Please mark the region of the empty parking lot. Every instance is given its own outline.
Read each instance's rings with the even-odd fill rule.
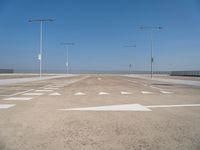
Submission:
[[[21,150],[30,149],[53,149],[92,149],[148,149],[178,149],[182,150],[191,149],[197,150],[200,149],[200,87],[191,85],[177,84],[153,80],[117,75],[81,75],[77,76],[57,78],[45,80],[13,84],[0,86],[0,149],[17,149]]]

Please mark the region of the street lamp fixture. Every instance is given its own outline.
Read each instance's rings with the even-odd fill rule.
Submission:
[[[153,46],[152,31],[155,30],[160,30],[164,28],[160,26],[141,26],[140,29],[143,30],[149,30],[150,32],[150,44],[151,42],[150,47],[150,49],[151,53],[150,51],[151,55],[150,53],[151,57],[150,55],[151,59],[150,57],[151,67],[151,79],[153,76],[153,64],[154,60],[153,55]]]
[[[67,70],[67,74],[69,74],[69,46],[72,46],[76,44],[74,43],[65,43],[64,42],[60,43],[60,44],[65,46],[67,51],[66,65]]]
[[[40,77],[42,77],[42,58],[43,54],[42,56],[43,52],[43,22],[51,22],[54,20],[52,19],[29,19],[28,22],[39,22],[40,24],[40,51],[38,55],[38,58],[40,62]]]

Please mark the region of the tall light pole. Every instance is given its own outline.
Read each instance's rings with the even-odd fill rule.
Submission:
[[[150,37],[150,51],[151,59],[150,57],[151,67],[151,79],[153,76],[153,60],[154,62],[153,53],[153,46],[152,31],[155,30],[160,30],[164,28],[159,26],[158,27],[144,26],[143,26],[139,28],[142,30],[145,29],[145,30],[149,30],[150,32],[149,31]]]
[[[123,45],[123,47],[130,48],[136,47],[136,45]],[[132,66],[130,62],[129,67],[129,73],[131,73],[131,68]]]
[[[67,74],[69,74],[69,46],[71,45],[72,46],[76,44],[74,43],[62,43],[60,44],[66,46],[67,53],[66,60]]]
[[[29,19],[28,22],[40,22],[40,48],[38,56],[38,58],[40,62],[40,77],[42,77],[42,63],[43,49],[43,22],[50,22],[54,20],[52,19]]]

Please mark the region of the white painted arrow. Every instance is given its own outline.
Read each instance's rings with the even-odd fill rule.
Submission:
[[[102,106],[93,107],[79,108],[64,109],[60,109],[58,110],[68,111],[72,110],[81,111],[151,111],[150,109],[146,107],[139,104],[125,104],[123,105],[118,105]]]
[[[15,106],[17,104],[0,104],[0,109],[5,109],[10,108]]]
[[[99,92],[99,95],[109,95],[109,93],[103,92]]]
[[[60,93],[56,92],[54,93],[52,93],[48,95],[55,96],[62,95]]]
[[[81,95],[85,95],[87,94],[80,92],[78,92],[74,94],[76,96]]]

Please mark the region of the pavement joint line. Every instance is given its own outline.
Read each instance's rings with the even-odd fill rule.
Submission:
[[[22,95],[35,96],[40,96],[46,94],[44,93],[26,93]]]
[[[17,104],[0,104],[0,109],[7,109],[15,106]]]
[[[12,101],[13,100],[25,101],[33,99],[33,97],[11,97],[3,99],[4,100]]]

